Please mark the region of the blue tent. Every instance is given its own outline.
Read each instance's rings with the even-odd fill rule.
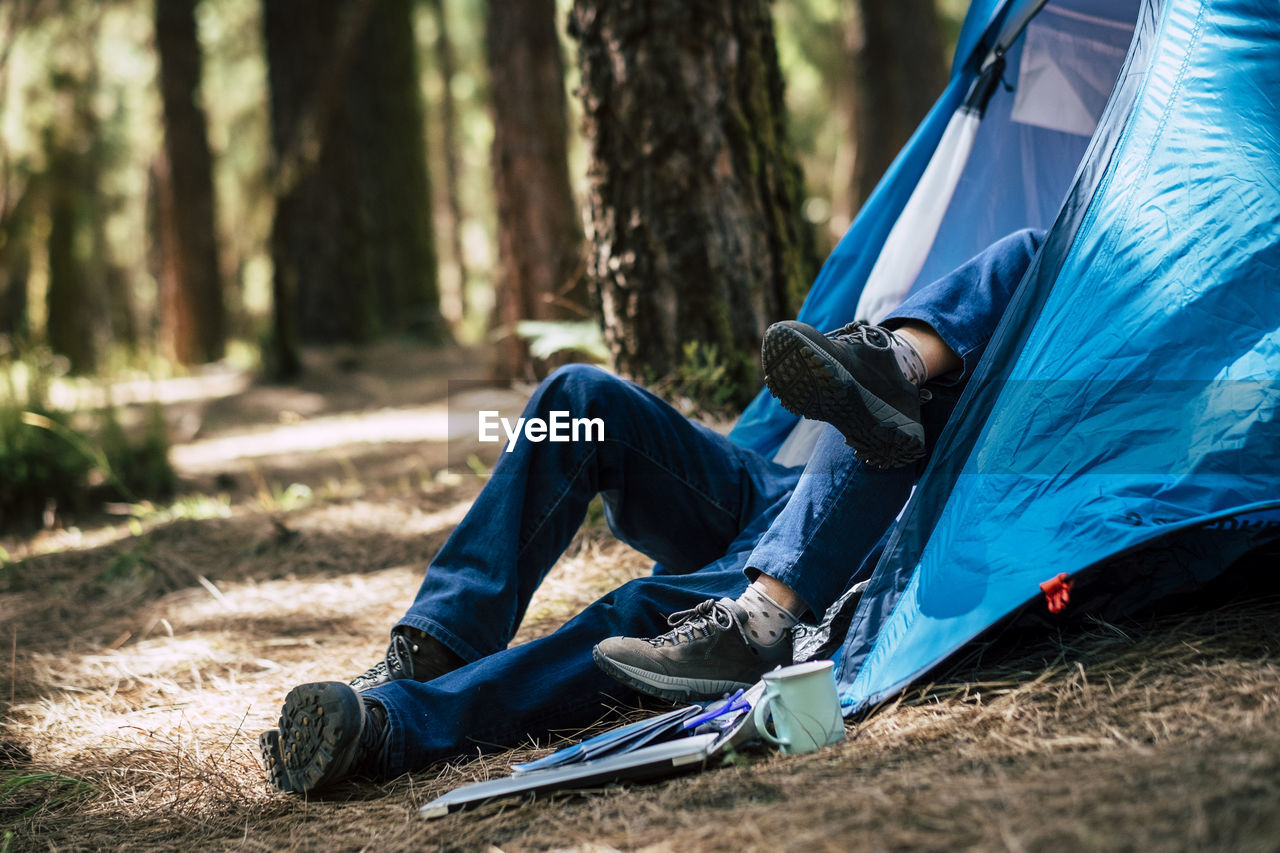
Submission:
[[[856,713],[901,690],[976,637],[1025,607],[1047,608],[1069,582],[1071,607],[1113,613],[1201,584],[1264,541],[1280,536],[1280,95],[1280,18],[1273,2],[1258,0],[974,0],[961,32],[949,86],[881,182],[822,270],[799,318],[821,328],[834,328],[937,277],[1006,233],[1031,224],[1050,230],[870,579],[836,660],[845,712]],[[764,394],[746,410],[732,437],[761,452],[785,454],[801,432],[795,420]]]

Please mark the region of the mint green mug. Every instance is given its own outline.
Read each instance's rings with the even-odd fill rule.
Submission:
[[[844,738],[844,725],[835,686],[832,660],[809,662],[776,669],[764,674],[765,691],[753,711],[755,727],[765,740],[779,747],[784,754],[806,754]],[[769,730],[768,723],[770,716],[777,735]]]

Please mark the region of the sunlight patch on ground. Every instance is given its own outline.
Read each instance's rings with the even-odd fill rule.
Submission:
[[[215,365],[204,369],[201,375],[164,379],[143,378],[106,383],[79,379],[61,379],[53,383],[49,393],[50,403],[58,409],[81,409],[155,402],[165,404],[211,400],[231,396],[245,392],[252,384],[253,376],[251,372]]]
[[[445,441],[450,438],[447,405],[438,404],[431,406],[315,418],[305,422],[212,439],[200,440],[174,447],[170,454],[175,468],[187,475],[222,470],[230,460],[282,454],[318,452],[353,444],[381,444],[393,442]]]
[[[381,445],[393,443],[475,441],[477,433],[477,422],[474,414],[480,407],[491,408],[509,415],[523,404],[526,395],[499,389],[479,389],[429,406],[388,408],[377,411],[325,416],[214,438],[198,440],[171,448],[171,459],[176,469],[185,476],[223,471],[230,461],[288,454],[318,453],[352,445]]]
[[[74,767],[90,757],[140,779],[132,784],[149,787],[142,777],[154,772],[173,782],[181,763],[187,763],[187,788],[181,793],[185,811],[200,799],[190,787],[217,776],[218,785],[236,787],[238,796],[265,794],[257,764],[256,739],[259,732],[274,725],[281,699],[292,685],[306,681],[350,678],[372,664],[385,648],[386,631],[416,589],[421,571],[408,567],[322,578],[222,584],[216,594],[206,589],[185,590],[163,598],[152,609],[150,625],[143,637],[119,648],[86,655],[36,654],[32,659],[45,696],[13,709],[40,760]],[[239,767],[232,777],[220,778],[218,760]]]
[[[86,550],[106,546],[123,540],[133,535],[127,524],[115,524],[88,530],[74,527],[41,531],[25,539],[16,536],[0,538],[0,547],[4,547],[11,560],[18,560],[43,554],[65,551]]]
[[[291,686],[311,680],[347,680],[375,663],[385,652],[387,633],[412,598],[422,578],[422,566],[409,564],[376,571],[264,581],[221,581],[168,594],[140,615],[138,634],[116,649],[102,649],[90,654],[34,653],[31,664],[42,698],[15,707],[13,717],[41,760],[64,766],[111,766],[123,800],[135,806],[156,795],[194,814],[206,796],[259,799],[265,796],[256,762],[256,734],[274,725],[280,701]],[[578,542],[560,562],[533,600],[519,643],[553,630],[592,598],[648,568],[641,556],[599,532]],[[292,527],[362,525],[375,519],[377,505],[321,507],[289,520]],[[397,529],[425,533],[447,529],[467,509],[466,503],[398,520]],[[173,781],[185,762],[187,781]],[[172,796],[155,791],[174,785]]]

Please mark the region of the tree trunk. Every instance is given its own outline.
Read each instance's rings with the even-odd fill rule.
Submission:
[[[498,219],[498,280],[495,319],[501,335],[496,373],[503,379],[528,376],[531,365],[526,344],[515,333],[515,324],[526,319],[582,319],[590,317],[585,284],[580,273],[582,238],[577,207],[572,196],[567,163],[567,103],[562,55],[555,25],[555,0],[524,0],[514,3],[491,0],[486,23],[494,123],[492,158]]]
[[[75,152],[60,147],[49,154],[50,193],[49,204],[47,318],[47,338],[50,348],[67,358],[72,374],[89,374],[97,369],[102,328],[100,321],[101,296],[90,273],[90,262],[83,252],[88,241],[80,236],[91,213],[93,187],[85,187],[83,158]]]
[[[29,180],[16,201],[8,210],[0,210],[0,334],[16,341],[25,341],[29,331],[28,320],[28,292],[31,269],[31,226],[38,193],[35,180]]]
[[[25,339],[28,330],[27,323],[28,285],[30,270],[30,251],[25,242],[7,242],[0,254],[0,263],[4,264],[0,272],[0,335],[16,340]]]
[[[439,312],[437,269],[410,0],[263,0],[264,33],[267,48],[277,203],[272,238],[276,324],[274,351],[277,370],[287,374],[297,368],[297,342],[364,342],[388,332],[412,332],[425,339],[438,340],[446,335]]]
[[[421,338],[437,342],[447,335],[439,309],[438,268],[432,213],[432,190],[427,169],[424,112],[413,23],[413,0],[377,0],[358,45],[348,92],[350,124],[359,171],[357,186],[365,228],[364,250],[367,281],[379,290],[379,328],[389,332],[410,332]]]
[[[442,86],[440,109],[441,135],[445,176],[445,195],[450,217],[449,246],[456,271],[457,296],[451,319],[458,323],[464,322],[468,311],[467,289],[469,274],[463,244],[463,226],[464,218],[459,192],[461,170],[457,134],[456,103],[451,89],[456,70],[456,60],[449,30],[449,17],[443,0],[429,0],[437,30],[435,49]]]
[[[859,6],[863,30],[858,62],[857,135],[857,155],[852,192],[855,208],[867,197],[944,88],[947,80],[944,45],[935,0],[899,0],[891,4],[880,0],[860,0]]]
[[[649,379],[675,374],[690,359],[686,343],[719,360],[732,400],[741,404],[759,389],[759,338],[769,323],[794,314],[816,268],[812,232],[801,216],[802,178],[786,136],[783,94],[768,6],[764,0],[576,0],[571,26],[578,39],[591,180],[589,273],[600,294],[607,342],[619,371]]]
[[[162,350],[183,365],[219,360],[225,353],[226,317],[218,259],[212,165],[205,112],[200,102],[201,52],[197,37],[195,13],[197,0],[155,0],[155,29],[164,124],[165,179],[160,184],[161,247],[160,314]]]

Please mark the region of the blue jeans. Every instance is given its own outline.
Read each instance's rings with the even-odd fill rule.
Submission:
[[[748,570],[763,571],[794,588],[817,617],[871,564],[867,558],[901,509],[921,468],[917,466],[882,471],[862,465],[834,428],[826,428],[804,470],[783,467],[684,417],[651,393],[596,368],[574,365],[555,371],[532,395],[523,416],[547,419],[556,411],[604,421],[604,441],[532,442],[523,438],[501,458],[475,503],[429,566],[416,598],[399,624],[426,631],[469,663],[430,682],[396,681],[368,691],[386,709],[390,730],[388,776],[464,754],[503,748],[558,730],[576,731],[596,721],[606,707],[634,703],[638,696],[599,671],[591,660],[592,645],[609,636],[653,636],[667,630],[667,615],[710,598],[737,597],[748,583]],[[572,538],[596,493],[603,496],[607,521],[615,536],[656,560],[654,572],[608,593],[549,636],[508,648],[536,588]],[[967,377],[982,351],[977,339],[992,330],[1039,242],[1026,233],[1008,238],[971,263],[908,299],[895,317],[928,321],[965,360]],[[931,448],[959,393],[959,384],[941,390],[925,408],[926,441]],[[953,292],[963,287],[980,298],[961,302]],[[930,312],[933,303],[955,309]]]

